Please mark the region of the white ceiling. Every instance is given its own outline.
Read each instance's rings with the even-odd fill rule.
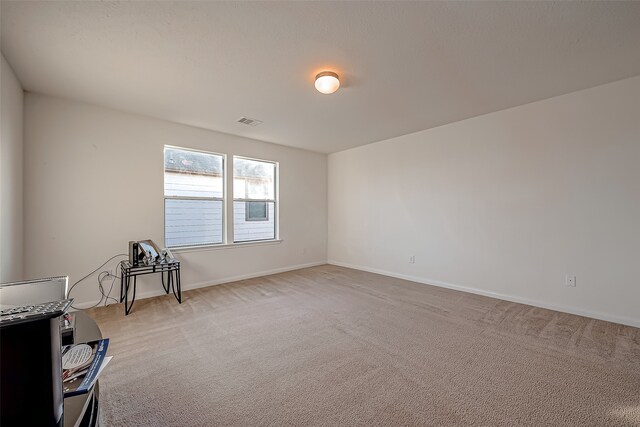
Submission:
[[[1,48],[26,90],[70,98],[191,125],[326,153],[361,145],[640,74],[640,2],[432,2],[424,3],[374,2],[232,2],[1,2]],[[337,71],[344,85],[335,95],[321,95],[314,90],[313,75],[325,69]],[[235,122],[241,115],[262,120],[264,124],[253,128]]]

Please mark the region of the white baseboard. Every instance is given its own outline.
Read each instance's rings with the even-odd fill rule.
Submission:
[[[626,325],[640,328],[640,319],[629,318],[572,307],[535,300],[527,298],[510,295],[469,287],[452,284],[440,281],[410,275],[400,274],[384,270],[358,265],[351,264],[333,260],[329,260],[328,264],[359,270],[383,275],[429,285],[451,289],[513,302],[557,311]]]
[[[315,262],[284,267],[258,272],[222,278],[210,281],[206,281],[188,284],[182,284],[182,291],[184,291],[222,284],[243,280],[280,273],[327,264],[325,260]],[[137,293],[136,300],[165,295],[164,290],[158,285],[158,289],[150,290],[145,292]],[[99,302],[95,300],[93,301],[74,304],[77,309],[85,309],[95,305]],[[109,300],[108,305],[115,304],[114,300]]]
[[[597,312],[527,298],[453,284],[436,280],[409,275],[396,273],[384,270],[332,260],[295,265],[242,275],[227,277],[211,281],[206,281],[183,285],[182,290],[184,291],[222,284],[290,271],[327,264],[339,266],[374,273],[428,285],[436,286],[518,303],[592,318],[631,326],[640,328],[640,319],[636,319]],[[164,295],[164,291],[160,288],[137,294],[137,299],[144,299]],[[79,303],[75,306],[81,310],[96,305],[97,301]],[[108,304],[115,304],[111,300]]]

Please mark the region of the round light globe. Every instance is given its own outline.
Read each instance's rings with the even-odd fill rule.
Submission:
[[[320,93],[327,94],[331,94],[337,91],[340,86],[340,82],[337,74],[333,72],[327,71],[319,73],[316,77],[315,83],[315,87]]]

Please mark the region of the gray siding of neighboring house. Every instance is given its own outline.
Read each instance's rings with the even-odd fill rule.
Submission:
[[[165,243],[167,247],[219,244],[223,242],[223,201],[180,199],[165,199]],[[169,172],[165,174],[165,194],[170,194],[179,197],[222,197],[222,178],[218,176],[210,176]],[[234,202],[234,242],[275,239],[275,210],[274,203],[269,203],[268,221],[246,221],[245,202]]]
[[[166,243],[168,247],[222,243],[222,201],[178,200],[167,199],[165,209]],[[275,238],[275,208],[273,203],[269,203],[269,213],[267,221],[246,221],[245,202],[234,202],[234,242],[271,239]]]
[[[168,247],[222,243],[222,234],[223,226],[222,217],[223,203],[220,201],[198,200],[185,200],[167,199],[165,202],[165,242]]]
[[[275,238],[275,212],[274,203],[268,203],[269,212],[267,221],[246,221],[245,202],[234,202],[234,241],[246,241],[271,239]]]

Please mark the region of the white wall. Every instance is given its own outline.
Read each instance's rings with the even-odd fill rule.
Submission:
[[[26,274],[31,277],[60,274],[68,274],[72,283],[98,266],[111,255],[127,251],[127,241],[151,238],[159,244],[163,243],[163,148],[165,144],[275,161],[280,162],[280,233],[282,243],[181,252],[183,288],[212,284],[326,261],[327,199],[327,156],[310,152],[124,113],[67,100],[29,93],[25,99],[25,224]],[[73,291],[72,296],[81,304],[99,299],[96,282],[93,277]],[[144,296],[161,293],[160,278],[149,276],[137,290]]]
[[[0,72],[0,217],[0,282],[14,281],[23,279],[23,102],[24,96],[22,87],[2,53]]]
[[[614,83],[329,155],[329,262],[444,286],[463,287],[474,292],[640,326],[640,76]],[[564,286],[566,273],[577,275],[577,288]],[[415,254],[415,265],[407,261]]]

